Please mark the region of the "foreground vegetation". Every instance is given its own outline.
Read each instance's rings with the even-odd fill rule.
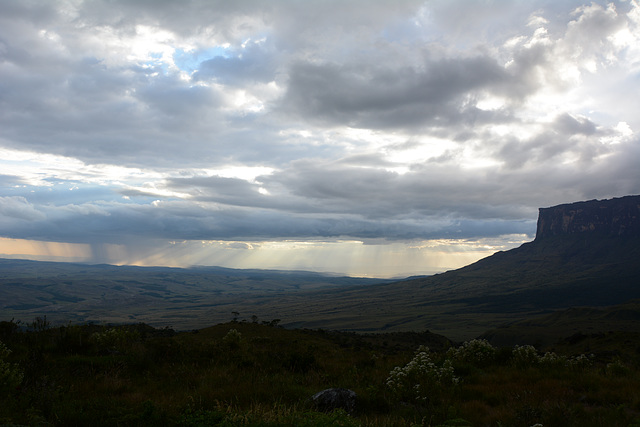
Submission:
[[[471,340],[459,346],[431,333],[361,335],[313,330],[287,330],[277,327],[277,322],[231,322],[200,330],[177,333],[169,329],[155,329],[143,324],[124,326],[74,325],[52,328],[44,318],[25,326],[17,322],[0,322],[0,424],[14,425],[113,426],[177,425],[182,426],[441,426],[640,426],[640,353],[633,347],[627,353],[577,354],[560,355],[528,346],[497,348],[482,340]],[[340,409],[325,414],[316,410],[309,397],[329,387],[349,388],[357,393],[357,407],[352,415]]]

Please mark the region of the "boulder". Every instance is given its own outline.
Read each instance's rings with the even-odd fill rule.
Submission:
[[[317,410],[323,412],[330,412],[337,409],[341,409],[350,414],[354,412],[356,404],[356,398],[357,396],[355,392],[351,390],[342,388],[330,388],[317,393],[311,397],[311,401]]]

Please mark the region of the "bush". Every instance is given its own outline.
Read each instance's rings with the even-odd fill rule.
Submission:
[[[630,369],[624,364],[619,360],[617,359],[606,365],[606,373],[611,376],[616,377],[624,377],[630,374]]]
[[[0,340],[0,392],[5,393],[5,392],[14,390],[21,384],[24,377],[23,373],[16,364],[8,363],[5,359],[10,355],[11,351]]]
[[[91,337],[91,341],[95,343],[101,351],[118,352],[124,353],[130,348],[132,343],[139,341],[140,335],[138,331],[127,328],[111,328],[102,332],[94,333]]]
[[[491,345],[488,341],[481,339],[476,339],[465,342],[459,348],[452,348],[447,351],[447,357],[455,361],[464,362],[477,367],[484,366],[494,361],[497,353],[496,348]]]
[[[533,346],[529,345],[525,345],[521,346],[517,345],[513,348],[512,355],[512,363],[517,367],[521,368],[525,368],[538,365],[540,362],[540,358],[537,351]]]
[[[575,369],[579,370],[583,370],[592,366],[595,355],[591,354],[589,356],[582,354],[573,357],[568,360],[569,365]]]
[[[231,349],[239,349],[243,341],[241,333],[236,329],[230,329],[227,333],[222,339],[223,343]]]
[[[433,362],[427,347],[420,347],[412,360],[403,367],[395,367],[389,374],[386,384],[395,398],[403,402],[412,403],[419,405],[424,405],[433,403],[447,391],[454,387],[460,382],[460,378],[455,375],[453,365],[450,359],[445,359],[440,366]]]
[[[548,367],[561,366],[567,366],[568,364],[566,357],[560,356],[553,352],[547,352],[538,359],[540,364]]]

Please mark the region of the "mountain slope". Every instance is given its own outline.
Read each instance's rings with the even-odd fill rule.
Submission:
[[[430,277],[374,286],[329,290],[311,295],[298,295],[264,306],[264,310],[274,310],[295,326],[334,328],[356,330],[410,330],[429,329],[456,339],[468,339],[498,325],[559,309],[576,306],[606,306],[622,303],[640,296],[640,195],[617,199],[574,203],[540,210],[538,233],[535,240],[510,251],[500,252],[463,268]]]
[[[564,239],[561,243],[550,239],[543,244],[531,242],[511,251],[498,253],[461,269],[425,278],[387,284],[326,290],[287,296],[277,301],[264,301],[258,304],[248,301],[255,311],[282,318],[285,325],[300,327],[316,327],[363,331],[431,330],[457,340],[469,339],[499,325],[559,309],[576,306],[606,306],[622,303],[640,296],[639,240],[635,239],[591,242],[583,240]],[[246,310],[247,306],[239,305],[239,309]],[[601,255],[600,261],[594,261]]]

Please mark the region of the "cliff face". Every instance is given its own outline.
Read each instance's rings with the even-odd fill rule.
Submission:
[[[552,207],[539,209],[539,215],[537,226],[536,241],[551,236],[574,234],[581,234],[597,236],[629,236],[640,237],[640,196],[627,196],[606,200],[596,200],[559,205]]]

